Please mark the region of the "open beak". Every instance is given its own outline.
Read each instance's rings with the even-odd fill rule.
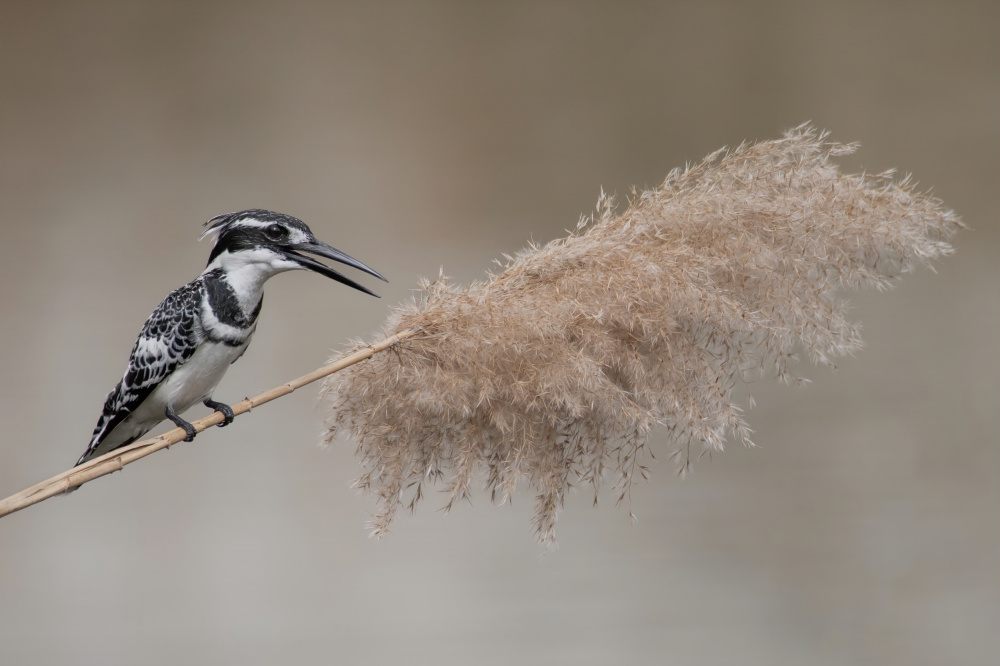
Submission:
[[[299,253],[305,252],[332,260],[355,268],[387,282],[381,274],[359,261],[321,241],[315,240],[309,242],[296,244],[290,249],[285,249],[284,253],[290,260],[294,261],[304,268],[316,272],[367,294],[378,297],[374,292],[346,277],[322,263]]]

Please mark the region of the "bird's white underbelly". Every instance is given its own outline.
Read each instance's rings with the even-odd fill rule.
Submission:
[[[193,406],[210,397],[233,361],[241,355],[249,341],[238,347],[206,341],[199,347],[188,361],[176,369],[160,384],[150,394],[102,444],[102,448],[107,444],[106,450],[110,450],[119,444],[118,440],[125,441],[134,436],[143,434],[165,418],[165,410],[168,405],[179,415]]]
[[[213,390],[217,386],[232,363],[243,351],[245,346],[236,347],[206,341],[199,347],[188,361],[179,367],[158,386],[150,396],[153,402],[161,404],[165,408],[168,404],[179,414],[196,404],[211,396]]]

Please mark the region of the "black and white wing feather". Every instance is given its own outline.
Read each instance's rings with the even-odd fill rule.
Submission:
[[[204,285],[200,279],[195,281],[171,293],[152,314],[144,325],[132,350],[127,370],[122,379],[108,395],[90,443],[77,465],[109,450],[131,443],[139,434],[111,447],[100,446],[121,423],[141,405],[164,379],[191,358],[204,336],[198,321],[198,308],[203,296]]]

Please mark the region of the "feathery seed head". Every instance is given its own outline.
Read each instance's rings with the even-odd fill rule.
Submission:
[[[665,430],[683,470],[699,449],[720,450],[729,433],[749,445],[751,432],[730,394],[737,381],[764,376],[793,381],[790,362],[799,350],[823,365],[860,347],[861,339],[837,295],[841,286],[885,288],[901,274],[952,251],[947,241],[962,225],[958,217],[933,198],[914,192],[908,181],[892,182],[891,176],[841,175],[829,158],[852,153],[856,146],[826,142],[826,134],[804,124],[779,139],[714,153],[697,166],[672,171],[661,186],[635,196],[626,210],[616,215],[613,199],[601,191],[596,211],[567,236],[517,254],[497,273],[462,288],[444,277],[421,284],[421,297],[396,309],[386,326],[386,334],[417,328],[420,335],[328,379],[325,390],[334,403],[327,441],[343,430],[356,438],[366,471],[356,485],[379,496],[374,532],[383,535],[401,505],[415,506],[426,482],[446,482],[451,503],[468,495],[478,476],[496,501],[503,502],[524,482],[537,494],[535,525],[539,540],[550,545],[566,489],[573,483],[585,482],[597,490],[610,470],[623,497],[636,474],[646,475],[641,462],[648,432],[657,425]]]

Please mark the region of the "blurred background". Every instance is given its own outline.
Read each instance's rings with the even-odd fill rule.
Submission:
[[[377,333],[389,306],[409,297],[419,277],[445,272],[465,282],[478,278],[500,254],[563,235],[607,191],[656,186],[670,169],[742,140],[774,138],[806,119],[864,147],[843,168],[910,172],[973,227],[956,238],[957,255],[904,279],[893,292],[852,295],[868,347],[836,371],[799,367],[814,383],[804,390],[765,383],[752,386],[756,450],[733,445],[679,480],[662,441],[653,440],[652,479],[633,488],[630,506],[616,507],[610,492],[596,510],[585,492],[570,498],[557,530],[561,549],[544,555],[530,533],[531,493],[495,509],[485,495],[445,516],[433,494],[383,542],[370,541],[363,526],[374,502],[348,488],[359,472],[350,440],[323,451],[317,445],[328,412],[312,387],[95,482],[0,521],[0,664],[330,664],[995,664],[1000,647],[1000,455],[998,451],[1000,230],[995,206],[1000,148],[1000,7],[995,3],[605,2],[429,3],[239,2],[4,2],[0,31],[0,424],[0,495],[5,496],[67,469],[84,450],[106,394],[120,377],[139,327],[165,294],[198,275],[211,248],[195,242],[205,219],[232,210],[261,206],[299,216],[323,239],[388,275],[379,301],[303,272],[272,280],[255,341],[215,394],[230,403],[310,371],[351,338]]]

